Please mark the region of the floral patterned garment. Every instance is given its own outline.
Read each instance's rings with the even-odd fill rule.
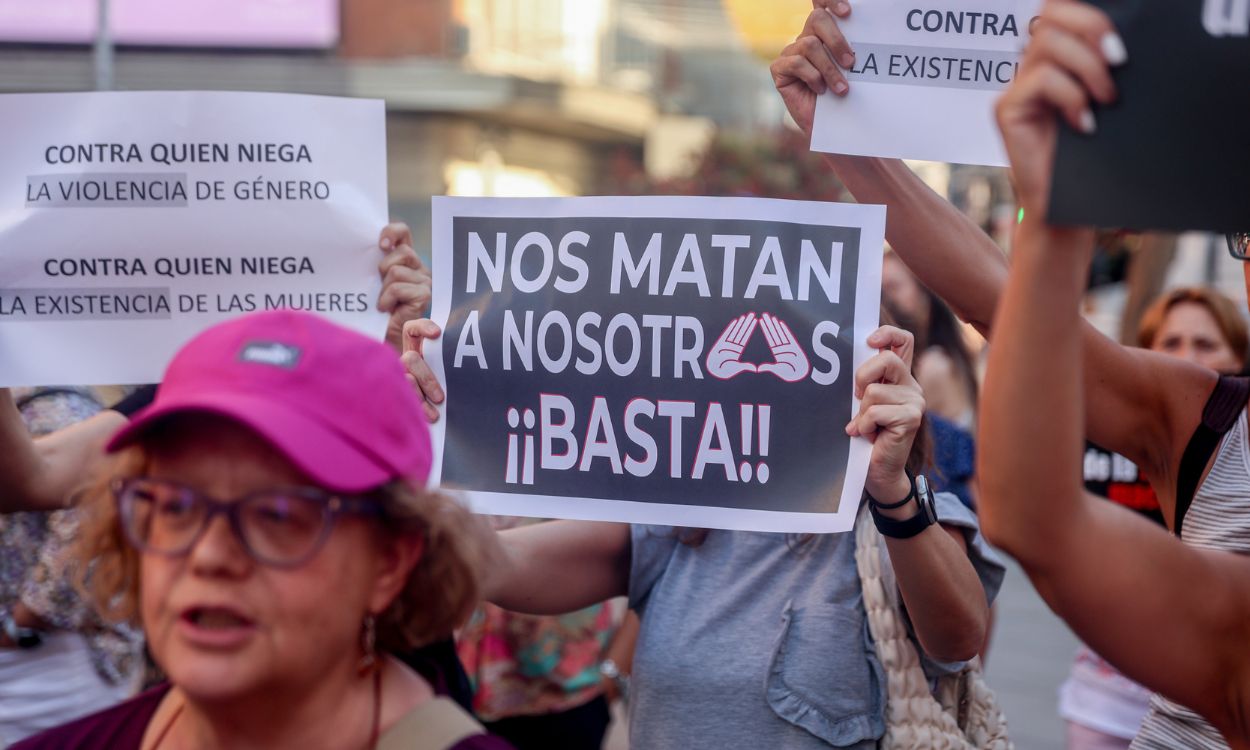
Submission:
[[[112,685],[131,680],[142,661],[142,638],[133,628],[103,623],[74,587],[75,568],[71,549],[77,527],[74,510],[0,514],[0,613],[10,615],[19,600],[54,629],[81,632],[87,640],[96,670],[107,683]],[[87,418],[103,409],[88,389],[56,388],[42,390],[14,389],[14,395],[26,425],[35,436],[43,435]]]
[[[582,705],[602,693],[599,661],[616,628],[612,607],[605,602],[573,613],[557,616],[534,616],[515,613],[485,602],[474,614],[457,639],[457,651],[474,687],[473,711],[484,721],[496,721],[507,717],[556,713]],[[495,517],[496,528],[506,528],[528,522],[509,517]]]

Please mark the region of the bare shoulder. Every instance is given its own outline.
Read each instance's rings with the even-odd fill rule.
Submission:
[[[1218,380],[1218,374],[1201,366],[1157,352],[1118,345],[1093,331],[1086,343],[1084,368],[1086,403],[1086,425],[1090,438],[1105,448],[1122,454],[1143,468],[1157,488],[1172,486],[1185,448],[1201,420],[1204,407]]]

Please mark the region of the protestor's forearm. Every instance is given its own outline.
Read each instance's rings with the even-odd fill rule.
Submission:
[[[27,430],[8,390],[0,388],[0,477],[0,511],[54,510],[65,506],[74,490],[81,486],[90,476],[92,468],[103,456],[103,448],[109,437],[125,423],[125,417],[111,410],[106,410],[78,423],[40,438],[33,438]]]
[[[982,396],[978,467],[982,493],[981,522],[988,537],[1027,566],[1044,565],[1083,500],[1081,469],[1083,438],[1082,350],[1079,305],[1085,289],[1088,262],[1093,244],[1093,231],[1052,229],[1041,225],[1039,216],[1021,226],[1006,293],[1001,306]]]
[[[45,473],[44,463],[35,448],[32,437],[26,428],[9,389],[0,389],[0,512],[8,512],[37,509],[41,506],[33,500],[40,495],[40,482]]]
[[[483,582],[483,598],[508,610],[537,615],[560,614],[574,611],[627,593],[630,559],[629,526],[624,524],[580,521],[553,521],[499,532],[501,558],[494,561]]]
[[[944,527],[934,526],[910,539],[886,539],[891,562],[901,594],[921,645],[927,654],[940,661],[966,661],[978,654],[988,633],[989,609],[984,590],[963,546],[952,536],[963,533],[957,529],[947,531]]]
[[[858,202],[888,205],[886,237],[896,253],[920,280],[951,307],[961,319],[973,325],[984,334],[988,331],[1007,273],[1007,260],[996,244],[976,225],[948,201],[935,193],[900,160],[840,155],[826,155],[826,160]]]
[[[887,204],[887,240],[917,278],[947,303],[959,317],[990,338],[997,306],[1007,282],[1008,260],[994,242],[953,205],[935,193],[900,160],[826,154],[827,161],[859,202]],[[1185,442],[1171,437],[1175,434],[1190,435],[1197,422],[1190,423],[1188,415],[1200,413],[1200,405],[1214,386],[1215,377],[1204,369],[1178,360],[1156,362],[1153,366],[1168,372],[1162,377],[1152,379],[1142,377],[1141,352],[1130,352],[1100,334],[1084,319],[1073,323],[1081,332],[1081,350],[1087,358],[1083,384],[1089,400],[1084,417],[1088,438],[1136,463],[1150,478],[1170,519],[1175,469]],[[1187,401],[1199,400],[1198,412],[1190,410]],[[1185,402],[1185,408],[1177,408],[1173,401]]]
[[[617,665],[622,673],[627,675],[632,673],[633,658],[640,629],[640,621],[637,613],[631,609],[627,609],[616,631],[603,653],[604,659],[612,659]]]

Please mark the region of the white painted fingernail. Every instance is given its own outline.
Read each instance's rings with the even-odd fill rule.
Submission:
[[[1095,133],[1097,128],[1096,121],[1093,113],[1088,108],[1081,113],[1079,120],[1080,130],[1087,135],[1091,135]]]
[[[1114,66],[1122,65],[1127,61],[1128,57],[1127,50],[1120,36],[1114,31],[1110,31],[1103,35],[1100,41],[1101,50],[1107,62]]]

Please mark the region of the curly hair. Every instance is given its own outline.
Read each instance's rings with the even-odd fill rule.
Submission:
[[[400,593],[377,619],[377,641],[380,649],[396,654],[448,637],[467,619],[479,597],[482,553],[475,541],[474,519],[458,502],[443,493],[415,488],[403,481],[394,481],[366,494],[381,503],[381,515],[374,522],[378,533],[392,538],[416,534],[424,539],[423,553]],[[102,466],[96,478],[78,494],[81,523],[77,545],[78,559],[87,563],[79,568],[76,583],[105,619],[139,625],[140,554],[127,542],[111,488],[114,479],[143,475],[150,464],[149,454],[141,444],[124,449]]]

